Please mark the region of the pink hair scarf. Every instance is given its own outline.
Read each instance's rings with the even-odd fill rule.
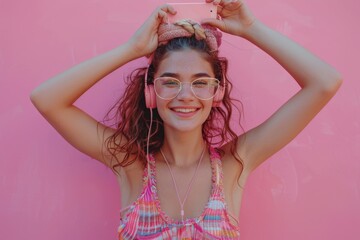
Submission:
[[[221,41],[222,33],[214,27],[207,25],[201,25],[191,20],[181,20],[175,23],[164,23],[159,26],[158,35],[159,46],[166,44],[170,40],[181,37],[190,37],[195,36],[199,40],[205,40],[210,50],[210,54],[217,54],[219,46],[221,45]]]

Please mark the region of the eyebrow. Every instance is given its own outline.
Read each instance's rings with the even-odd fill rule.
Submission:
[[[170,77],[179,78],[180,76],[179,74],[170,72],[165,72],[161,74],[160,77]],[[204,72],[199,72],[201,73],[197,73],[193,75],[191,76],[195,78],[204,77],[211,77],[208,73]]]

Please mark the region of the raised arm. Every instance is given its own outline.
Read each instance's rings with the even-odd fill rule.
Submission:
[[[166,21],[167,13],[173,13],[172,7],[166,6],[161,6],[153,12],[148,19],[126,43],[112,50],[81,63],[62,73],[48,80],[33,90],[30,97],[32,102],[39,111],[54,128],[71,144],[77,149],[95,159],[99,160],[110,167],[110,163],[107,152],[104,152],[104,142],[107,137],[113,134],[114,130],[107,127],[99,123],[85,112],[73,105],[76,100],[90,88],[100,80],[107,75],[128,62],[137,58],[147,55],[156,49],[158,44],[157,39],[157,28],[161,22]]]
[[[255,128],[246,133],[246,138],[240,135],[241,140],[238,145],[238,150],[244,161],[244,165],[245,170],[252,171],[264,161],[291,141],[307,125],[335,94],[342,82],[340,74],[333,68],[296,43],[279,33],[271,29],[255,18],[248,8],[242,0],[222,0],[220,3],[219,12],[223,20],[207,20],[206,22],[215,26],[225,32],[245,38],[263,50],[276,60],[297,82],[302,89],[292,97],[269,118],[264,122]],[[214,2],[211,0],[206,0],[209,2]]]

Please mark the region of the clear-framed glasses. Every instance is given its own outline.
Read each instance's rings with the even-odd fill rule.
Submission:
[[[215,95],[219,88],[220,82],[217,78],[203,77],[196,79],[191,82],[182,82],[176,78],[170,77],[159,77],[154,80],[154,87],[156,95],[160,98],[166,100],[170,100],[176,97],[182,89],[185,84],[191,84],[191,89],[194,95],[199,99],[204,100],[208,100],[212,99]]]

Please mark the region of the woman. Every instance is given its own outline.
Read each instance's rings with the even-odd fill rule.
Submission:
[[[343,81],[337,71],[295,43],[269,28],[256,19],[242,0],[205,0],[218,6],[218,13],[222,19],[205,19],[200,26],[190,21],[172,25],[166,24],[169,14],[177,14],[170,5],[160,6],[125,44],[76,66],[42,84],[32,92],[31,99],[35,106],[60,134],[73,146],[89,156],[102,162],[114,170],[120,184],[123,208],[119,234],[119,239],[239,239],[240,234],[237,222],[243,187],[249,174],[259,165],[288,143],[304,128],[335,94]],[[219,30],[246,39],[266,52],[284,67],[302,88],[267,120],[258,126],[238,136],[228,127],[233,105],[229,96],[231,84],[226,77],[226,60],[218,57],[217,48],[220,43]],[[73,104],[80,96],[105,76],[128,62],[141,57],[151,55],[149,67],[135,71],[118,108],[119,123],[114,129],[99,123]],[[166,34],[173,31],[177,32],[181,28],[186,32]],[[196,33],[188,35],[188,31]],[[216,146],[214,139],[219,141]]]

